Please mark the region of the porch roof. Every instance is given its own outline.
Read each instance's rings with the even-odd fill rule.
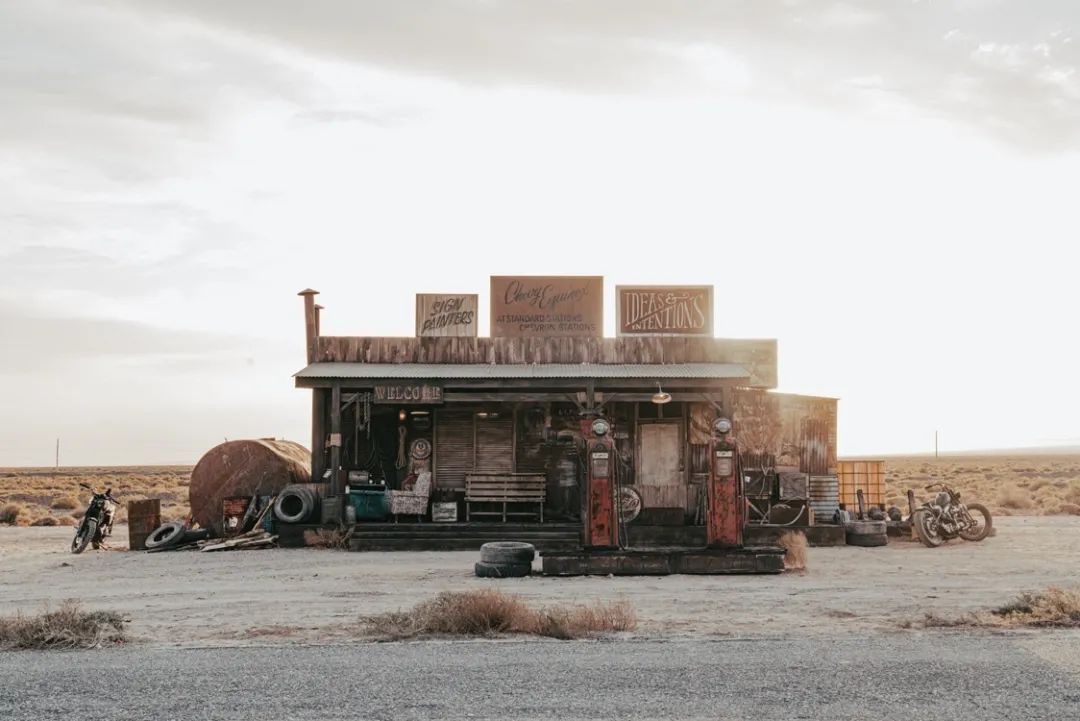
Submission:
[[[728,363],[621,364],[581,363],[577,364],[479,364],[406,363],[315,362],[293,375],[298,379],[460,379],[464,380],[519,379],[716,379],[749,380],[751,374],[744,366]]]

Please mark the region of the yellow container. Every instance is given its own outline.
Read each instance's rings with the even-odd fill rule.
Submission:
[[[837,469],[839,500],[850,511],[857,511],[857,491],[862,489],[867,509],[885,502],[885,460],[837,460]]]

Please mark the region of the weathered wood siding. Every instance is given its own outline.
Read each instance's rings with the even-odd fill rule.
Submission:
[[[736,438],[739,443],[741,460],[745,468],[763,467],[796,470],[816,476],[836,473],[837,461],[837,400],[832,398],[775,393],[752,389],[737,389],[733,392],[733,406],[732,419]]]
[[[518,364],[527,363],[594,363],[607,364],[734,363],[744,366],[751,374],[750,384],[757,388],[774,388],[777,383],[777,343],[771,339],[739,340],[704,338],[653,337],[591,338],[451,338],[370,337],[323,336],[318,338],[317,362]]]

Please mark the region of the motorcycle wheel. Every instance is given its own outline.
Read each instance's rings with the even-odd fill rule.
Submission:
[[[980,541],[988,537],[992,528],[992,518],[990,513],[986,507],[981,504],[969,504],[967,509],[972,518],[976,522],[976,526],[960,531],[959,536],[965,540],[975,542]]]
[[[934,520],[930,513],[924,509],[921,509],[916,511],[912,518],[912,523],[921,542],[926,546],[932,548],[939,547],[945,541],[932,525]]]
[[[71,552],[74,554],[81,554],[97,533],[97,529],[98,523],[96,519],[88,518],[84,518],[77,530],[71,546]]]

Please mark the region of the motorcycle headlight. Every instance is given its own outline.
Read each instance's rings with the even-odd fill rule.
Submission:
[[[949,505],[950,501],[950,495],[946,492],[940,492],[936,498],[936,504],[941,507],[944,508]]]
[[[597,418],[592,422],[591,431],[597,436],[604,436],[610,431],[610,425],[604,418]]]

